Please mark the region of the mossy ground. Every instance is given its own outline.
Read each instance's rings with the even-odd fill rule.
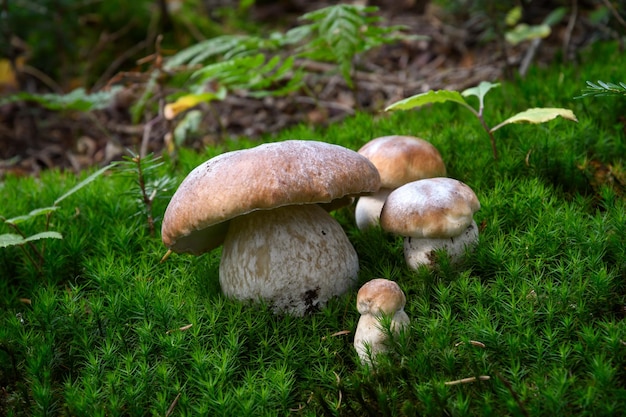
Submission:
[[[150,236],[141,207],[127,192],[136,186],[132,179],[115,169],[64,201],[47,228],[61,232],[65,239],[34,242],[46,254],[41,273],[16,246],[0,249],[0,414],[13,415],[480,415],[612,415],[626,408],[626,207],[623,165],[626,147],[623,117],[626,113],[626,100],[618,98],[575,99],[587,80],[623,81],[626,58],[614,45],[598,45],[579,62],[532,70],[525,79],[504,83],[486,97],[486,119],[490,126],[529,107],[567,107],[577,115],[579,123],[557,120],[541,125],[510,125],[495,133],[501,158],[494,161],[487,136],[470,113],[456,104],[440,104],[417,111],[374,115],[360,114],[328,128],[299,127],[265,140],[316,139],[356,149],[374,137],[392,134],[412,134],[431,141],[442,153],[450,176],[471,185],[483,205],[475,218],[480,227],[480,244],[458,265],[451,265],[443,255],[433,270],[410,271],[404,264],[401,239],[376,229],[361,233],[354,226],[353,207],[334,213],[358,251],[361,267],[360,284],[379,276],[397,281],[406,293],[411,328],[399,337],[373,374],[359,365],[351,340],[359,316],[355,308],[355,291],[335,300],[318,313],[303,318],[275,315],[264,305],[244,305],[221,296],[218,281],[219,250],[199,257],[176,255],[159,264],[165,250],[158,236]],[[48,205],[79,181],[71,175],[50,170],[37,178],[7,177],[0,185],[3,202],[0,213],[8,218]],[[171,175],[179,181],[196,165],[219,153],[256,144],[240,138],[200,154],[181,150],[176,164],[169,160],[155,175]],[[46,226],[41,218],[22,226],[26,235],[42,231]],[[481,375],[490,378],[450,386],[445,383]],[[168,199],[155,202],[154,213],[161,217]]]

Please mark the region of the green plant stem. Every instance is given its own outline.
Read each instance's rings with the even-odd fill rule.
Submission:
[[[141,190],[143,203],[145,204],[146,208],[148,225],[149,229],[150,236],[155,236],[155,231],[154,220],[152,214],[152,206],[154,198],[156,194],[156,189],[149,197],[146,192],[146,187],[144,175],[141,164],[141,156],[135,156],[132,160],[136,163],[137,169],[139,186]]]
[[[37,267],[37,268],[41,273],[41,268],[44,261],[44,257],[42,252],[38,250],[32,241],[29,241],[28,244],[38,257],[41,262],[37,263],[35,261],[26,250],[23,245],[19,245],[28,257],[31,262]],[[20,235],[24,238],[27,236],[21,231],[17,225],[8,223],[11,228],[12,228]]]
[[[23,252],[40,274],[43,272],[41,263],[43,260],[42,256],[37,250],[32,243],[33,242],[28,242],[29,244],[35,251],[39,256],[41,260],[40,263],[36,262],[35,260],[26,248],[25,248],[23,244],[19,246]]]
[[[43,268],[44,259],[43,255],[45,254],[46,240],[45,242],[45,238],[41,244],[41,250],[39,254],[41,267],[42,266]],[[49,228],[51,216],[52,212],[50,212],[46,214],[46,220],[45,227],[44,231],[49,231]],[[34,248],[34,244],[30,246]]]
[[[518,406],[520,411],[525,417],[529,417],[529,414],[524,405],[517,394],[514,390],[510,382],[503,377],[498,371],[494,371],[494,373],[498,379],[502,382],[510,393],[514,400]]]
[[[481,105],[478,111],[469,105],[461,103],[458,104],[461,104],[476,116],[484,130],[486,131],[489,136],[494,160],[498,160],[498,154],[494,135],[492,130],[486,123],[483,116],[483,106]]]

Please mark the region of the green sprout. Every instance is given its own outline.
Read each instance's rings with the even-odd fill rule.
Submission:
[[[7,219],[0,215],[0,219],[12,229],[15,233],[6,233],[0,235],[0,248],[12,246],[19,246],[31,264],[35,266],[40,273],[42,271],[44,259],[44,246],[40,249],[33,242],[44,239],[63,239],[62,233],[48,230],[52,214],[58,209],[61,202],[96,179],[115,164],[110,164],[92,174],[55,200],[52,206],[34,209],[27,214],[14,217]],[[20,225],[21,224],[39,217],[45,215],[45,231],[28,236],[21,230]],[[30,247],[35,257],[25,248],[26,244]]]
[[[516,114],[493,127],[489,127],[485,121],[484,116],[484,97],[492,88],[499,87],[499,83],[491,83],[483,80],[478,86],[469,88],[460,93],[454,90],[444,90],[430,91],[412,96],[394,103],[387,107],[384,111],[404,110],[408,110],[428,104],[450,101],[460,104],[477,117],[490,139],[494,159],[498,159],[498,154],[495,139],[493,132],[508,124],[525,122],[534,124],[543,123],[554,119],[559,116],[569,120],[577,122],[577,118],[571,110],[560,108],[531,108]],[[463,97],[476,96],[479,102],[479,106],[478,110],[471,106]]]

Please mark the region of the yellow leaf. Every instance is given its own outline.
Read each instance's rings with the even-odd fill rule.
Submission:
[[[491,129],[491,133],[505,125],[513,123],[521,123],[523,122],[535,124],[544,123],[559,117],[576,122],[578,121],[572,110],[560,108],[532,108],[517,114],[507,119]]]
[[[7,91],[11,89],[17,90],[19,88],[16,75],[8,59],[0,59],[0,91]]]
[[[167,104],[164,109],[164,115],[166,119],[170,120],[174,119],[177,115],[195,106],[201,102],[205,101],[197,95],[187,95],[179,98],[173,103]]]
[[[226,95],[226,90],[223,88],[219,88],[217,92],[210,92],[198,94],[190,94],[180,97],[174,102],[166,105],[164,109],[164,115],[168,120],[172,120],[179,114],[193,107],[202,102],[209,102],[213,100],[223,100]]]

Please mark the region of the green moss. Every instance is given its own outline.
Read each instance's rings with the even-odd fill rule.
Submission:
[[[382,358],[375,374],[361,367],[351,343],[358,318],[354,291],[330,303],[322,312],[302,318],[275,315],[264,305],[243,305],[220,295],[218,276],[220,250],[198,257],[174,255],[167,262],[158,263],[165,250],[158,237],[151,237],[140,208],[128,192],[133,180],[115,170],[65,200],[51,218],[50,229],[63,233],[64,240],[45,241],[45,261],[41,274],[16,247],[0,248],[0,385],[10,394],[0,399],[0,411],[10,415],[57,414],[78,415],[165,415],[171,409],[174,415],[497,415],[610,415],[626,407],[626,326],[623,319],[626,300],[626,203],[621,184],[595,185],[581,165],[590,158],[606,166],[622,161],[625,150],[622,104],[597,99],[572,100],[587,79],[605,78],[608,70],[626,65],[625,57],[612,50],[612,60],[585,58],[586,65],[532,70],[524,80],[504,84],[490,96],[494,121],[534,105],[572,107],[579,119],[578,124],[557,120],[544,125],[507,126],[496,133],[501,158],[495,162],[486,136],[472,115],[452,106],[435,106],[417,111],[372,116],[361,114],[325,129],[300,126],[265,140],[316,139],[357,149],[373,137],[391,134],[411,134],[429,140],[441,151],[450,175],[473,187],[483,207],[475,216],[481,230],[479,246],[459,265],[451,265],[443,256],[433,270],[410,271],[404,264],[401,239],[378,230],[357,231],[350,206],[335,213],[359,253],[361,283],[380,276],[398,281],[407,296],[406,312],[412,319],[410,329],[395,340],[390,354]],[[39,179],[6,177],[0,191],[11,198],[0,214],[9,218],[48,205],[79,181],[69,174],[49,171]],[[224,151],[255,145],[241,138],[199,155],[181,149],[178,166],[166,165],[160,175],[173,174],[179,182],[197,164]],[[44,226],[39,220],[23,225],[26,233],[40,232]],[[491,378],[450,385],[445,383],[479,375]],[[166,200],[154,204],[155,217],[162,217]]]

